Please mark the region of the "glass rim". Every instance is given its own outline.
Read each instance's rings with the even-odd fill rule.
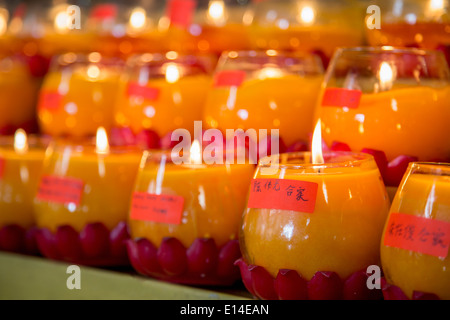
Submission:
[[[262,57],[275,57],[300,58],[315,57],[319,57],[319,55],[313,52],[292,51],[286,50],[266,49],[268,50],[260,49],[251,49],[247,50],[226,50],[221,53],[220,57],[229,58],[227,57],[234,58],[229,56],[233,52],[236,56],[235,58],[241,57],[245,58]]]
[[[107,152],[96,152],[96,136],[92,137],[88,137],[79,139],[75,139],[67,137],[58,137],[52,138],[48,145],[48,150],[51,152],[55,152],[55,150],[59,150],[69,148],[75,152],[73,153],[85,153],[96,154],[99,156],[118,155],[137,154],[142,155],[143,150],[140,146],[136,145],[117,145],[111,144],[111,139],[112,138],[108,137],[109,148]]]
[[[52,139],[50,137],[32,133],[34,134],[27,133],[27,138],[28,148],[33,150],[38,149],[46,149],[50,144]],[[12,135],[8,135],[0,136],[0,149],[3,148],[9,148],[14,149],[15,136],[14,134]]]
[[[408,167],[408,171],[414,174],[414,170],[426,169],[429,170],[429,173],[436,173],[436,171],[442,172],[441,171],[443,170],[448,172],[450,176],[450,163],[446,162],[440,162],[420,161],[416,161],[414,162],[409,163]],[[419,174],[423,174],[426,172],[422,172]]]
[[[337,57],[343,53],[355,53],[378,54],[383,54],[387,53],[396,54],[407,54],[419,56],[440,56],[444,57],[443,52],[439,50],[428,49],[416,48],[412,47],[390,46],[357,46],[355,47],[339,47],[336,49],[335,56]]]
[[[72,66],[78,64],[96,64],[108,66],[123,67],[125,64],[125,60],[119,57],[108,56],[96,51],[86,52],[74,52],[70,51],[68,52],[61,53],[54,55],[51,59],[51,64],[50,68],[62,68]],[[98,54],[100,59],[93,59],[93,61],[89,60],[89,56],[93,54]],[[66,62],[60,61],[64,57],[70,55],[74,57]]]
[[[323,157],[330,157],[334,156],[341,157],[343,160],[332,162],[326,162],[322,164],[310,163],[284,163],[280,162],[274,164],[282,169],[313,169],[317,170],[324,169],[349,168],[360,167],[362,164],[372,162],[376,168],[377,166],[374,157],[367,153],[347,151],[328,151],[323,153]],[[282,153],[278,155],[266,156],[258,161],[258,168],[270,167],[272,164],[271,160],[274,156],[287,161],[291,157],[301,159],[299,158],[305,159],[306,154],[310,160],[313,153],[310,151],[301,151],[303,152]],[[345,159],[345,157],[352,157],[355,159]],[[265,164],[264,161],[268,161]]]

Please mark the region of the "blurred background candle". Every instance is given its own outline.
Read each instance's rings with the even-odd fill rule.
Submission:
[[[336,48],[361,45],[363,41],[362,25],[365,8],[358,2],[342,0],[337,1],[333,0],[318,1],[310,0],[285,0],[279,1],[267,0],[265,1],[254,1],[243,23],[249,25],[249,33],[252,49],[259,49],[292,50],[306,52],[321,52],[326,60],[330,58]]]
[[[231,284],[238,279],[233,263],[240,256],[238,242],[239,225],[250,181],[254,171],[254,164],[206,164],[198,141],[194,140],[189,155],[189,162],[181,164],[174,161],[170,151],[149,151],[144,154],[134,189],[133,200],[130,209],[129,221],[131,237],[140,249],[143,244],[138,240],[143,238],[148,240],[148,246],[159,249],[159,255],[170,256],[174,253],[173,260],[168,261],[163,257],[150,256],[146,257],[137,255],[129,248],[130,255],[137,265],[144,263],[144,268],[140,270],[144,274],[171,281],[195,284]],[[230,248],[234,248],[232,256],[228,259]],[[150,262],[159,259],[155,265]],[[231,271],[220,273],[223,269]],[[146,260],[151,265],[145,265]]]
[[[113,58],[106,58],[96,51],[88,54],[82,54],[68,53],[55,57],[50,71],[46,76],[40,92],[38,107],[38,118],[41,131],[52,136],[64,136],[79,137],[94,136],[98,127],[103,126],[108,130],[113,126],[114,118],[113,108],[115,101],[115,95],[118,89],[118,83],[123,64],[122,60]]]
[[[410,164],[392,204],[388,219],[385,225],[381,247],[381,260],[384,273],[387,284],[401,289],[401,294],[395,294],[388,288],[385,292],[385,299],[417,299],[427,295],[446,300],[450,298],[450,258],[449,254],[450,238],[450,163],[417,163]]]
[[[379,46],[415,47],[432,50],[439,49],[446,53],[447,60],[450,64],[450,5],[448,0],[401,0],[395,1],[383,0],[371,1],[371,4],[379,5],[381,16],[381,27],[378,29],[370,29],[366,28],[367,40],[371,46]]]
[[[80,261],[87,264],[101,264],[118,263],[106,260],[111,253],[112,240],[113,234],[117,235],[117,228],[122,227],[126,223],[131,194],[142,152],[134,148],[126,147],[110,147],[108,142],[106,133],[104,128],[99,128],[95,144],[80,143],[57,140],[51,144],[47,151],[37,194],[34,203],[36,223],[41,233],[41,239],[38,243],[40,248],[44,255],[50,258],[74,261]],[[61,242],[68,238],[73,240],[69,242]],[[122,255],[119,262],[124,263]],[[56,248],[51,247],[56,243]],[[99,248],[97,252],[93,248]]]
[[[416,160],[423,161],[450,160],[450,142],[446,136],[450,122],[450,111],[448,104],[450,93],[449,70],[443,55],[440,51],[425,51],[417,49],[398,49],[390,47],[381,48],[354,48],[337,50],[325,79],[325,85],[318,104],[316,117],[321,118],[324,127],[323,134],[324,141],[330,146],[338,142],[346,145],[348,149],[355,151],[367,150],[378,155],[377,161],[386,183],[391,186],[398,186],[409,161]]]
[[[214,80],[208,94],[203,115],[204,121],[207,127],[219,129],[224,132],[228,129],[278,129],[281,138],[288,147],[298,141],[304,141],[307,145],[313,128],[314,111],[323,78],[323,66],[321,60],[314,55],[278,52],[274,50],[269,50],[264,52],[254,51],[230,51],[224,53],[218,63],[214,76]]]
[[[144,54],[128,59],[126,70],[120,80],[119,94],[115,103],[115,122],[118,127],[131,128],[134,133],[138,134],[144,130],[153,130],[161,137],[178,128],[188,129],[193,135],[194,121],[201,120],[203,108],[208,88],[211,82],[211,74],[216,61],[209,56],[193,55],[184,55],[171,51],[164,54]]]
[[[261,160],[252,181],[248,202],[244,213],[241,227],[240,240],[243,257],[239,263],[244,282],[252,294],[263,299],[282,299],[286,294],[297,299],[365,299],[371,296],[367,291],[364,279],[359,290],[352,282],[357,273],[371,265],[380,265],[379,245],[390,202],[373,156],[367,154],[346,152],[322,153],[321,140],[318,136],[311,152],[281,154],[274,158]],[[257,290],[250,284],[265,282]],[[319,121],[314,135],[320,134],[321,127]],[[253,272],[250,266],[259,266],[260,270]],[[289,278],[284,278],[290,269],[292,272]]]
[[[8,136],[0,137],[0,249],[4,249],[21,252],[26,252],[26,247],[25,232],[35,226],[35,221],[33,211],[33,200],[38,187],[39,178],[42,168],[46,143],[45,141],[35,136],[28,138],[24,130],[18,129],[14,137]],[[12,230],[4,229],[12,226],[23,231],[23,238],[17,240],[9,239],[5,232],[6,231],[11,235]]]

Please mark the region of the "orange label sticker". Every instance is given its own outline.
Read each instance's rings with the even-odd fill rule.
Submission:
[[[100,4],[94,7],[91,12],[90,17],[94,19],[99,19],[99,20],[115,18],[117,15],[118,10],[117,6],[118,5],[105,3],[106,4]]]
[[[2,179],[4,175],[5,167],[5,159],[0,157],[0,179]]]
[[[335,107],[346,107],[354,109],[359,107],[360,101],[362,94],[361,90],[354,90],[342,88],[327,88],[324,93],[322,101],[322,106]]]
[[[314,212],[318,187],[318,183],[295,180],[277,179],[256,179],[252,180],[248,203],[249,208],[269,209],[290,210],[299,212],[310,213]]]
[[[131,210],[130,215],[131,219],[178,225],[181,223],[184,204],[184,198],[180,196],[168,195],[159,195],[142,192],[134,192],[132,199]]]
[[[46,110],[54,111],[60,108],[60,107],[62,103],[62,95],[56,91],[44,91],[40,94],[39,101],[39,109]]]
[[[234,86],[238,87],[242,84],[245,79],[246,75],[245,71],[239,70],[226,70],[217,73],[214,78],[214,87],[230,87]]]
[[[447,257],[450,243],[450,223],[448,222],[432,219],[406,214],[396,213],[392,213],[388,221],[384,237],[384,245],[426,254],[442,258]]]
[[[141,97],[147,100],[151,100],[153,101],[158,99],[160,92],[161,91],[157,88],[150,87],[141,85],[137,83],[133,82],[128,84],[127,93],[128,96],[132,96]]]
[[[167,11],[168,9],[167,15],[171,24],[183,28],[187,28],[192,22],[193,17],[195,9],[197,4],[195,0],[169,0],[168,6]]]
[[[55,203],[66,204],[73,203],[76,205],[80,204],[84,186],[83,180],[67,177],[60,177],[48,175],[42,177],[40,182],[39,189],[37,195],[37,199],[42,201],[46,201]]]

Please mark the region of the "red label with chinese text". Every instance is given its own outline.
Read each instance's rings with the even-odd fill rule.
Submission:
[[[40,182],[39,189],[37,195],[38,200],[56,203],[64,204],[73,203],[76,205],[80,204],[84,186],[83,180],[67,177],[60,177],[48,175],[42,177]]]
[[[230,87],[234,86],[238,87],[242,84],[245,79],[246,75],[245,71],[239,70],[224,70],[226,71],[221,71],[216,74],[214,78],[214,87]]]
[[[407,214],[395,213],[391,213],[384,236],[384,245],[426,254],[443,258],[447,257],[450,243],[450,223],[448,222],[432,219]]]
[[[315,208],[318,185],[317,183],[297,180],[275,179],[256,179],[252,180],[248,203],[248,208],[270,209],[289,210],[307,213],[313,213]]]
[[[132,198],[131,211],[130,215],[132,219],[137,220],[149,221],[153,222],[170,224],[179,225],[181,222],[184,204],[184,198],[180,196],[170,195],[159,195],[142,192],[135,192]]]
[[[362,94],[361,90],[354,90],[342,88],[327,88],[324,93],[322,101],[322,106],[337,107],[346,107],[354,109],[359,107],[360,101]]]
[[[148,100],[157,100],[159,96],[160,92],[161,91],[157,88],[150,87],[141,85],[137,83],[133,82],[128,84],[127,93],[128,96],[132,96],[141,97]]]
[[[168,10],[167,15],[169,19],[171,24],[183,28],[187,28],[192,22],[193,17],[195,9],[197,4],[195,0],[170,0],[168,4]]]
[[[40,94],[39,101],[39,109],[53,111],[59,109],[61,105],[62,101],[62,95],[56,91],[44,91]]]

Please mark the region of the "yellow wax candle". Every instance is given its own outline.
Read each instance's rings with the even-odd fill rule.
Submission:
[[[244,208],[249,184],[254,171],[254,165],[249,164],[215,165],[190,165],[186,164],[176,165],[170,161],[170,153],[166,163],[161,161],[161,156],[149,153],[147,164],[140,169],[135,186],[134,191],[158,195],[165,195],[181,197],[184,201],[179,222],[174,224],[156,222],[151,219],[133,219],[133,207],[131,208],[130,231],[132,238],[148,238],[155,246],[159,246],[164,237],[175,237],[186,247],[190,246],[196,238],[212,238],[219,248],[230,240],[237,239],[242,212]],[[169,212],[171,216],[177,212]]]
[[[89,223],[101,222],[111,231],[119,222],[126,221],[133,184],[139,165],[141,154],[138,150],[125,148],[114,148],[104,151],[99,151],[99,146],[70,144],[61,143],[49,148],[44,164],[40,186],[34,204],[37,227],[46,228],[55,233],[58,226],[69,225],[79,232]]]
[[[405,175],[391,206],[389,217],[386,223],[381,244],[381,260],[383,269],[387,282],[400,288],[408,298],[412,298],[414,291],[436,294],[441,299],[450,300],[450,256],[447,251],[445,256],[437,256],[421,250],[416,241],[413,245],[407,248],[402,246],[408,242],[419,239],[433,247],[433,238],[438,248],[442,245],[438,242],[440,232],[434,234],[430,230],[426,231],[428,226],[427,221],[439,222],[440,231],[450,235],[450,169],[449,164],[417,163],[411,163]],[[404,235],[407,241],[400,246],[386,242],[386,237],[391,229],[391,217],[395,214],[404,214],[410,223],[403,223],[403,232],[399,233],[401,239]],[[409,233],[405,228],[407,224],[412,226],[408,229],[413,233]],[[418,217],[427,219],[417,219]]]
[[[13,139],[3,137],[0,142],[0,227],[15,224],[20,226],[26,229],[35,225],[33,213],[33,199],[38,187],[39,177],[42,167],[45,150],[45,145],[33,137],[30,144],[26,140],[22,140],[24,144],[13,146]],[[16,141],[27,138],[23,132],[19,131],[16,134]]]
[[[391,90],[378,93],[363,93],[358,108],[343,108],[328,106],[320,106],[318,112],[324,126],[323,135],[325,142],[330,146],[334,140],[345,143],[353,150],[358,151],[367,148],[384,151],[389,161],[400,155],[416,156],[421,161],[426,161],[438,159],[448,159],[450,155],[450,141],[445,133],[450,125],[450,110],[448,103],[450,96],[450,86],[436,88],[424,86],[403,88],[401,83],[395,85]]]
[[[211,89],[207,98],[203,118],[208,127],[216,128],[224,132],[229,128],[238,129],[279,129],[281,138],[288,145],[300,140],[308,141],[313,128],[313,116],[323,77],[322,75],[303,76],[286,74],[280,77],[260,79],[256,78],[245,81],[238,87],[216,87]],[[282,72],[281,69],[270,69],[266,72]],[[294,117],[293,114],[299,115]]]
[[[72,54],[67,54],[59,57],[59,63],[68,64],[60,70],[50,70],[45,79],[41,91],[38,106],[38,118],[41,129],[44,133],[54,136],[66,136],[80,137],[94,135],[98,127],[102,126],[109,130],[113,125],[113,107],[118,86],[120,65],[107,66],[102,65],[101,55],[93,53],[85,57]]]
[[[379,244],[383,227],[389,208],[389,200],[374,159],[368,155],[352,153],[332,153],[325,156],[325,164],[311,164],[311,153],[300,153],[298,154],[280,154],[280,162],[274,172],[263,174],[262,170],[269,167],[263,160],[258,167],[254,177],[248,205],[243,217],[240,239],[244,259],[247,264],[262,266],[275,278],[280,269],[295,270],[308,281],[318,271],[334,271],[343,279],[355,272],[363,270],[370,265],[379,264]],[[294,196],[297,204],[309,205],[308,210],[284,207]],[[262,195],[258,201],[250,201],[253,193]],[[269,198],[273,199],[272,203],[260,205]]]

